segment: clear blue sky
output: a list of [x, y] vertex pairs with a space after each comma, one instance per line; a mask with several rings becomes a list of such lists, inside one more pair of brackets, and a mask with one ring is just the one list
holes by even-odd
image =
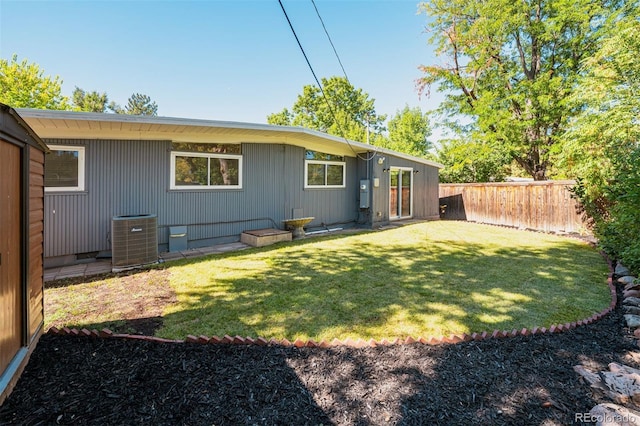
[[[124, 106], [130, 94], [137, 92], [149, 95], [159, 106], [158, 115], [166, 116], [265, 123], [267, 115], [292, 105], [304, 85], [315, 83], [276, 0], [128, 1], [60, 1], [0, 0], [0, 57], [9, 59], [12, 54], [40, 65], [47, 75], [59, 75], [63, 80], [63, 94], [70, 96], [75, 86], [90, 91], [108, 92], [109, 98]], [[391, 115], [406, 104], [427, 110], [434, 109], [442, 98], [438, 94], [420, 99], [414, 81], [422, 75], [417, 66], [436, 62], [424, 30], [427, 17], [418, 13], [417, 0], [315, 0], [353, 86], [364, 89], [375, 100], [378, 113]], [[310, 0], [282, 0], [318, 77], [326, 77], [343, 74]]]

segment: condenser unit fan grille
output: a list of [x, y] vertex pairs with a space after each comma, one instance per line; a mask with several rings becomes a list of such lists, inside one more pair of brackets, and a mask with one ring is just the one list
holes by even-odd
[[138, 215], [136, 216], [117, 216], [112, 218], [112, 230], [111, 234], [112, 244], [112, 266], [114, 270], [128, 268], [157, 262], [158, 258], [157, 227], [157, 215]]

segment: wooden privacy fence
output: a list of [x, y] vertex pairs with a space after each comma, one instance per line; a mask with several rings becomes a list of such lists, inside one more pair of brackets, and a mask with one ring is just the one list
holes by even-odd
[[463, 220], [550, 232], [585, 233], [586, 229], [580, 215], [576, 210], [577, 201], [571, 197], [569, 190], [576, 181], [542, 181], [536, 182], [481, 183], [465, 184], [440, 184], [439, 189], [441, 219]]

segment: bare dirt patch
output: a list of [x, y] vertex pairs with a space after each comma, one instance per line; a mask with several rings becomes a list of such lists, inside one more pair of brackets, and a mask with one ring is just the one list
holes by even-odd
[[167, 306], [177, 301], [175, 293], [169, 284], [169, 271], [165, 269], [154, 269], [141, 272], [140, 271], [99, 277], [89, 281], [85, 278], [78, 278], [47, 283], [45, 290], [45, 318], [47, 318], [46, 328], [55, 327], [73, 327], [95, 329], [109, 328], [113, 331], [135, 334], [153, 335], [162, 324], [162, 315]]

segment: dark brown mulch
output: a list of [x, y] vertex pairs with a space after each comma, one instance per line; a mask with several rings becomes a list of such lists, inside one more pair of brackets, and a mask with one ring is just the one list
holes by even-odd
[[0, 409], [0, 424], [152, 424], [156, 425], [289, 424], [402, 424], [413, 425], [436, 424], [513, 424], [558, 425], [573, 424], [577, 413], [585, 413], [601, 401], [571, 368], [578, 364], [604, 369], [609, 362], [615, 361], [638, 367], [627, 353], [638, 349], [622, 325], [622, 312], [618, 309], [597, 323], [560, 334], [510, 338], [441, 346], [412, 345], [358, 349], [341, 347], [332, 349], [151, 343], [140, 341], [47, 335], [43, 336], [15, 390]]

